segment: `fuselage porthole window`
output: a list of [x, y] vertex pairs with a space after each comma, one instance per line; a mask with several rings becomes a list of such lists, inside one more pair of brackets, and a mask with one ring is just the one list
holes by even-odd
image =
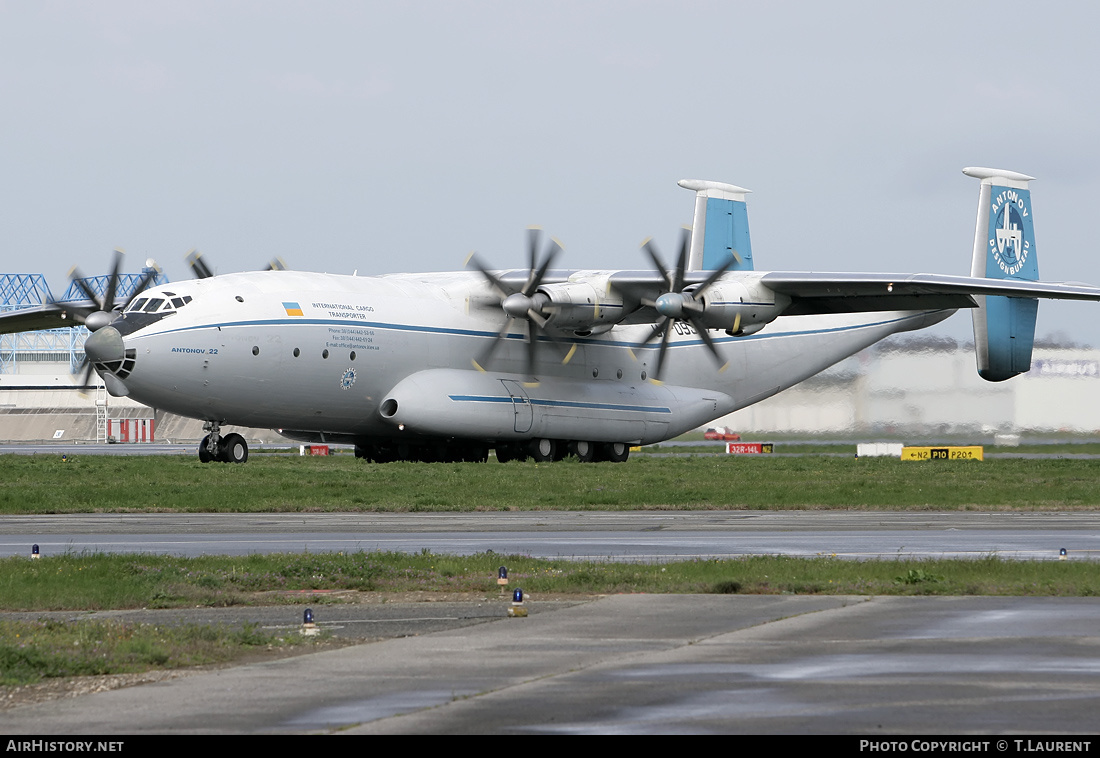
[[323, 349], [322, 355], [323, 359], [327, 359], [329, 356], [329, 352], [326, 348], [324, 351]]
[[297, 358], [298, 357], [300, 356], [300, 349], [296, 347], [293, 351], [293, 356]]

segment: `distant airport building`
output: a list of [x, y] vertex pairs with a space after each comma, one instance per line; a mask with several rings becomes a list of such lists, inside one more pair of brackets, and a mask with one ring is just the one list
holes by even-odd
[[973, 348], [949, 338], [899, 337], [887, 340], [768, 400], [729, 415], [715, 422], [738, 430], [781, 433], [858, 433], [887, 435], [1046, 432], [1098, 433], [1100, 426], [1100, 349], [1037, 341], [1030, 372], [1004, 382], [990, 383], [977, 376]]

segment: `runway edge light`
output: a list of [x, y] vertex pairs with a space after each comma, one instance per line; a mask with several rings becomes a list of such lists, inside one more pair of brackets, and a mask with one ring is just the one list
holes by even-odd
[[30, 554], [31, 559], [39, 559], [40, 555], [39, 544], [33, 544], [31, 551], [31, 556]]
[[528, 613], [527, 609], [523, 606], [524, 600], [523, 590], [517, 587], [513, 592], [512, 606], [508, 608], [508, 615], [511, 617], [526, 617]]
[[314, 622], [314, 616], [311, 608], [306, 608], [303, 614], [303, 622], [301, 630], [301, 634], [305, 636], [315, 636], [319, 634], [319, 629]]
[[504, 566], [500, 566], [498, 570], [498, 576], [497, 581], [498, 585], [503, 586], [508, 584], [507, 568]]
[[1066, 560], [1067, 558], [1067, 551], [1064, 547], [1059, 550], [1059, 559], [1062, 560]]

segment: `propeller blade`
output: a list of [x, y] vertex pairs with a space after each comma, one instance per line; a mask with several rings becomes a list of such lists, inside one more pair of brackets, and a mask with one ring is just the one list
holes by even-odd
[[502, 299], [514, 293], [484, 265], [480, 258], [475, 253], [471, 253], [468, 257], [466, 263], [467, 268], [472, 265], [486, 280], [498, 295]]
[[712, 355], [720, 365], [724, 367], [727, 362], [720, 354], [716, 346], [705, 327], [695, 319], [689, 319], [689, 321], [696, 331]]
[[661, 316], [657, 323], [642, 344], [645, 345], [650, 342], [665, 330], [666, 326], [669, 326], [670, 319], [665, 316]]
[[527, 357], [526, 372], [528, 376], [534, 378], [537, 355], [538, 337], [537, 339], [538, 327], [534, 322], [526, 321], [527, 333]]
[[89, 382], [94, 371], [94, 367], [86, 355], [81, 364], [77, 367], [76, 371], [81, 373], [81, 377], [78, 384], [78, 390], [81, 395], [86, 395], [89, 386]]
[[196, 249], [192, 249], [187, 256], [186, 259], [188, 265], [199, 279], [212, 278], [214, 274], [202, 259], [202, 254]]
[[284, 260], [280, 257], [274, 257], [268, 264], [264, 271], [283, 271], [288, 270]]
[[530, 297], [541, 284], [544, 277], [554, 259], [562, 250], [560, 243], [556, 240], [552, 239], [545, 256], [542, 264], [536, 272], [533, 271], [527, 283], [522, 291], [522, 293]]
[[666, 320], [665, 327], [657, 357], [654, 376], [659, 381], [662, 375], [664, 366], [664, 359], [667, 351], [671, 333], [672, 319]]
[[649, 257], [656, 270], [660, 272], [665, 279], [671, 291], [673, 287], [673, 279], [668, 270], [665, 266], [658, 253], [652, 239], [647, 239], [643, 245], [643, 249]]
[[90, 300], [98, 309], [99, 303], [98, 298], [76, 266], [69, 270], [70, 279], [78, 287], [88, 300]]
[[537, 265], [537, 253], [541, 237], [541, 227], [528, 227], [529, 248], [528, 252], [529, 262], [528, 271], [534, 271]]
[[693, 296], [699, 296], [715, 283], [718, 279], [726, 273], [733, 264], [733, 259], [728, 259], [722, 266], [717, 269], [697, 288], [693, 291]]
[[472, 359], [473, 365], [480, 370], [484, 371], [497, 347], [506, 336], [510, 330], [515, 318], [508, 318], [504, 326], [494, 338], [486, 350], [482, 352], [478, 359]]
[[108, 312], [112, 311], [114, 307], [122, 260], [125, 252], [119, 248], [114, 249], [114, 264], [110, 275], [101, 310]]
[[686, 229], [682, 231], [681, 239], [681, 243], [677, 266], [675, 272], [671, 288], [673, 292], [680, 292], [683, 288], [688, 252], [690, 234]]

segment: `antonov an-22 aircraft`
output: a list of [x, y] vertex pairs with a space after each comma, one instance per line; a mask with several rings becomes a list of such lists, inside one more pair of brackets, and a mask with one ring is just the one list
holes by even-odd
[[201, 461], [244, 462], [249, 453], [242, 435], [223, 431], [227, 425], [275, 428], [293, 440], [353, 443], [358, 456], [372, 460], [483, 461], [494, 448], [498, 460], [577, 458], [583, 461], [624, 461], [631, 445], [663, 441], [780, 392], [891, 334], [933, 326], [961, 308], [972, 308], [979, 375], [998, 382], [1029, 370], [1038, 298], [1100, 300], [1100, 287], [1039, 282], [1028, 175], [1005, 170], [967, 167], [964, 173], [981, 181], [971, 275], [763, 272], [754, 270], [743, 187], [688, 179], [678, 184], [696, 193], [694, 220], [675, 265], [668, 267], [650, 242], [643, 246], [654, 271], [559, 270], [551, 267], [559, 248], [553, 241], [540, 259], [538, 232], [532, 232], [528, 268], [495, 272], [472, 256], [465, 271], [364, 277], [274, 270], [212, 276], [199, 258], [192, 262], [200, 278], [147, 289], [148, 280], [123, 304], [114, 299], [119, 260], [104, 299], [50, 304], [0, 316], [0, 332], [85, 324], [92, 333], [85, 343], [86, 358], [112, 394], [205, 422], [208, 434], [198, 450]]

